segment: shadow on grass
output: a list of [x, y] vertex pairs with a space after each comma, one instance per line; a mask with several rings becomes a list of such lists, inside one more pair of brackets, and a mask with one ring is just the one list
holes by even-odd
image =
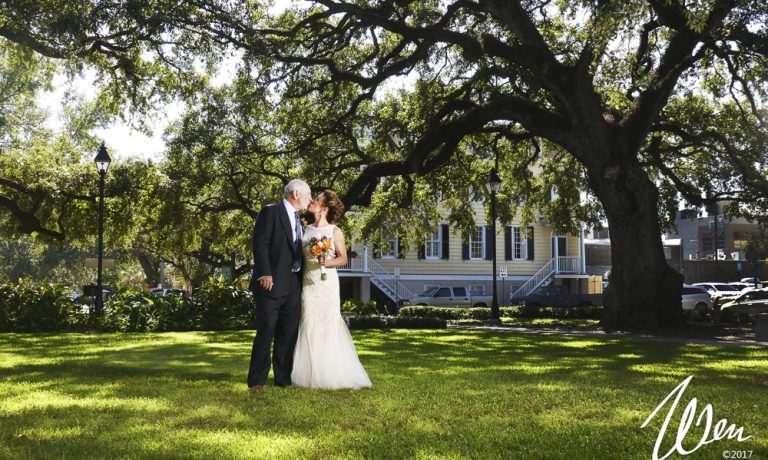
[[[253, 332], [128, 334], [0, 335], [0, 432], [2, 457], [62, 457], [66, 456], [232, 458], [353, 456], [380, 457], [456, 456], [497, 457], [514, 452], [551, 457], [547, 442], [558, 438], [571, 458], [590, 458], [590, 448], [609, 441], [620, 457], [649, 456], [652, 434], [640, 433], [637, 427], [657, 402], [688, 374], [705, 384], [698, 394], [708, 401], [719, 396], [718, 409], [738, 413], [740, 400], [726, 397], [743, 392], [762, 407], [768, 404], [768, 391], [754, 384], [755, 375], [768, 373], [768, 353], [760, 349], [706, 346], [619, 339], [502, 334], [480, 331], [384, 331], [354, 331], [357, 348], [375, 386], [371, 390], [330, 392], [303, 389], [289, 390], [270, 388], [261, 393], [248, 394], [244, 384]], [[740, 422], [765, 427], [765, 415], [744, 413]]]

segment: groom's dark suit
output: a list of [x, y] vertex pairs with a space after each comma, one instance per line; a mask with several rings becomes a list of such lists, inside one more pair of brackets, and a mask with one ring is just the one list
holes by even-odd
[[[270, 347], [274, 337], [274, 348], [272, 358], [275, 385], [280, 386], [290, 385], [294, 350], [296, 344], [300, 314], [301, 272], [293, 271], [301, 265], [301, 248], [294, 239], [288, 212], [283, 201], [262, 207], [256, 220], [253, 236], [254, 268], [249, 288], [254, 294], [256, 313], [256, 328], [257, 332], [253, 345], [248, 378], [248, 386], [265, 385], [270, 367]], [[271, 291], [264, 290], [257, 281], [264, 276], [271, 276], [274, 284]]]

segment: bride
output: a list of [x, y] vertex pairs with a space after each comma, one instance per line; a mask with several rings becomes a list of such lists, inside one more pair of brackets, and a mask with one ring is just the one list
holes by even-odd
[[[314, 216], [314, 223], [305, 229], [303, 238], [304, 248], [304, 262], [303, 287], [301, 295], [301, 316], [291, 378], [294, 386], [326, 389], [359, 388], [372, 386], [367, 374], [359, 360], [349, 331], [340, 313], [339, 279], [335, 267], [347, 264], [346, 248], [343, 233], [334, 224], [344, 212], [344, 206], [334, 192], [325, 189], [307, 208]], [[336, 256], [327, 258], [311, 254], [306, 245], [313, 237], [320, 241], [324, 236], [331, 241], [330, 253]]]

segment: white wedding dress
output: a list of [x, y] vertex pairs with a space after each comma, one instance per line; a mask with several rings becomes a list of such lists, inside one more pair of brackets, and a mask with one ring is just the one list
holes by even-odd
[[[321, 269], [316, 257], [310, 255], [304, 248], [303, 288], [301, 298], [301, 316], [291, 378], [292, 384], [296, 386], [325, 389], [360, 388], [373, 386], [360, 362], [349, 331], [341, 315], [339, 284], [338, 275], [335, 268], [326, 268], [327, 280], [321, 280]], [[304, 232], [303, 243], [307, 243], [313, 237], [333, 237], [334, 225], [329, 225], [319, 228], [309, 224]], [[336, 250], [332, 244], [331, 250]]]

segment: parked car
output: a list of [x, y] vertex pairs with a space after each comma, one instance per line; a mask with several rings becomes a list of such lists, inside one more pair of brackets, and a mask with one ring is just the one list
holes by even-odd
[[151, 295], [158, 297], [171, 296], [173, 295], [187, 297], [191, 296], [190, 292], [183, 289], [173, 288], [155, 288], [150, 290]]
[[704, 313], [713, 309], [713, 301], [709, 293], [702, 287], [690, 285], [683, 285], [682, 294], [681, 298], [682, 302], [682, 307], [684, 311], [694, 311], [698, 313]]
[[602, 294], [571, 294], [569, 290], [566, 286], [558, 285], [550, 285], [537, 288], [530, 295], [511, 300], [513, 304], [517, 303], [521, 305], [536, 307], [540, 306], [549, 307], [586, 307], [603, 304]]
[[470, 290], [465, 287], [434, 287], [411, 299], [403, 301], [403, 306], [415, 305], [449, 307], [487, 307], [491, 305], [492, 296], [476, 296], [470, 295]]
[[753, 289], [743, 293], [737, 297], [722, 304], [720, 311], [720, 318], [725, 321], [734, 320], [745, 320], [749, 318], [753, 319], [756, 313], [768, 313], [768, 289]]
[[741, 292], [743, 292], [748, 289], [754, 289], [754, 284], [745, 283], [741, 282], [729, 282], [728, 284], [731, 286], [735, 287], [737, 289]]
[[748, 283], [754, 286], [755, 283], [759, 283], [757, 284], [760, 285], [760, 280], [755, 277], [746, 277], [748, 278], [743, 278], [739, 281], [743, 283]]
[[735, 287], [725, 283], [701, 282], [703, 283], [695, 283], [692, 285], [703, 287], [711, 296], [714, 304], [714, 308], [717, 309], [721, 305], [728, 299], [736, 298], [741, 292]]

